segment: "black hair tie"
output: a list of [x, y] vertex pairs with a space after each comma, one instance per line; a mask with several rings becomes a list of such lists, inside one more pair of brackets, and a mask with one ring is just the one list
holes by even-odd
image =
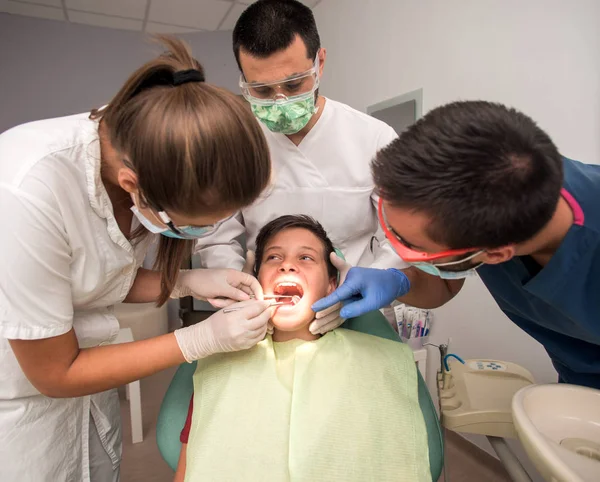
[[205, 78], [202, 72], [196, 69], [187, 69], [189, 70], [178, 71], [173, 73], [173, 86], [178, 86], [190, 82], [204, 82]]

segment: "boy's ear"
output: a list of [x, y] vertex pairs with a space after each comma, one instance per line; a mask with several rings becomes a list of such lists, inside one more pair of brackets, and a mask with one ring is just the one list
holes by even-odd
[[[334, 248], [334, 251], [337, 256], [341, 259], [345, 261], [345, 257], [341, 250], [337, 248]], [[339, 286], [340, 282], [340, 273], [338, 270], [336, 278], [336, 287]]]
[[246, 258], [244, 266], [242, 269], [242, 272], [252, 275], [256, 277], [258, 274], [256, 268], [256, 259], [254, 251], [250, 250], [249, 249], [246, 253]]
[[331, 277], [329, 280], [327, 292], [327, 295], [331, 294], [337, 288], [338, 284], [338, 277]]

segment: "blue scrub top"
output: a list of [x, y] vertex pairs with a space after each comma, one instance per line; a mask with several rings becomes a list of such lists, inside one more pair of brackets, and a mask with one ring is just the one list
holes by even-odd
[[546, 266], [542, 268], [530, 257], [517, 257], [498, 265], [483, 265], [478, 269], [478, 273], [504, 313], [515, 323], [544, 346], [559, 374], [560, 381], [600, 389], [600, 166], [586, 164], [563, 158], [564, 171], [563, 196], [569, 203], [574, 213], [574, 222], [561, 244]]

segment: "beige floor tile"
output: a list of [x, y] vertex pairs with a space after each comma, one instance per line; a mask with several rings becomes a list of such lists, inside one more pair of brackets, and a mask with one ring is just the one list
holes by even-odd
[[121, 482], [167, 482], [173, 480], [173, 472], [161, 456], [156, 443], [156, 422], [163, 397], [174, 374], [176, 369], [170, 369], [142, 380], [141, 385], [143, 427], [144, 437], [143, 443], [131, 444], [131, 428], [128, 402], [121, 399], [121, 413], [123, 424], [123, 458], [121, 466]]
[[[462, 438], [458, 435], [451, 432], [446, 432], [445, 458], [446, 464], [446, 472], [448, 476], [449, 482], [511, 482], [511, 480], [499, 461]], [[438, 482], [444, 482], [444, 476], [442, 475]]]

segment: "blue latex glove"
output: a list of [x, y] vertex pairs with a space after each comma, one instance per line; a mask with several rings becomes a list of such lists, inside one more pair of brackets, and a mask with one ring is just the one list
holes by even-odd
[[410, 283], [406, 275], [401, 271], [393, 268], [385, 270], [372, 268], [352, 267], [349, 271], [343, 284], [328, 296], [313, 304], [312, 309], [316, 312], [321, 311], [339, 302], [344, 304], [340, 314], [343, 319], [353, 318], [388, 305], [397, 298], [406, 294], [410, 288]]

